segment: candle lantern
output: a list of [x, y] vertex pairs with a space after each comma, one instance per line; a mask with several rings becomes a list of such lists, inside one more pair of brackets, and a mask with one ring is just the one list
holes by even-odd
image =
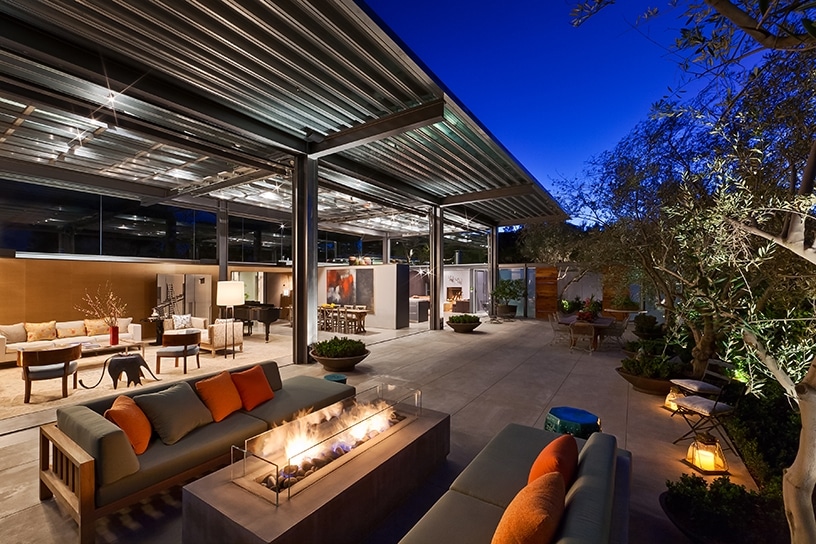
[[701, 433], [696, 435], [694, 440], [688, 449], [685, 462], [703, 474], [726, 474], [728, 471], [728, 466], [722, 449], [717, 438], [708, 433]]
[[680, 390], [676, 386], [672, 386], [664, 401], [663, 407], [673, 412], [677, 411], [676, 399], [681, 395]]

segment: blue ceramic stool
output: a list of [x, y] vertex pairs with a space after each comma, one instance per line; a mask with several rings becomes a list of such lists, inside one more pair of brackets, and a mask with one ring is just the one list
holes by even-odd
[[544, 428], [546, 430], [564, 434], [570, 434], [578, 438], [588, 438], [593, 432], [600, 432], [600, 418], [594, 414], [582, 409], [566, 406], [551, 408], [546, 418]]
[[325, 381], [326, 380], [338, 383], [347, 384], [347, 376], [343, 374], [328, 374], [324, 376]]

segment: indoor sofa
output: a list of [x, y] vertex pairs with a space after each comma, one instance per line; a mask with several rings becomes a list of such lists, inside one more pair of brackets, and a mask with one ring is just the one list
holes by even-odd
[[[546, 445], [562, 435], [548, 431], [510, 423], [495, 436], [454, 481], [448, 490], [401, 540], [399, 544], [425, 544], [429, 542], [443, 542], [447, 544], [490, 544], [502, 517], [511, 502], [527, 484], [531, 468]], [[576, 439], [580, 450], [574, 481], [567, 489], [564, 504], [565, 508], [552, 542], [577, 544], [628, 543], [629, 501], [631, 478], [631, 453], [617, 448], [615, 436], [602, 433], [593, 433], [588, 440]]]
[[[103, 415], [114, 403], [115, 396], [57, 409], [57, 423], [40, 426], [40, 500], [54, 497], [70, 510], [79, 527], [80, 543], [94, 543], [96, 520], [168, 487], [179, 484], [229, 462], [233, 445], [244, 447], [244, 441], [307, 410], [323, 408], [355, 394], [354, 387], [314, 377], [298, 376], [282, 381], [275, 361], [260, 363], [261, 370], [275, 396], [250, 410], [238, 409], [219, 421], [203, 422], [170, 444], [155, 421], [151, 419], [153, 434], [144, 443], [145, 451], [137, 456], [131, 441], [124, 431]], [[221, 375], [216, 373], [171, 383], [130, 390], [124, 393], [142, 408], [146, 398], [156, 401], [165, 416], [164, 430], [188, 419], [195, 410], [180, 406], [176, 399], [169, 403], [161, 396], [191, 389], [187, 394], [203, 396], [195, 382]], [[231, 373], [249, 371], [245, 376], [257, 370], [253, 364], [234, 369]], [[148, 419], [152, 415], [145, 409]]]
[[[30, 323], [22, 322], [10, 325], [0, 325], [0, 363], [17, 361], [18, 351], [47, 349], [57, 347], [63, 347], [78, 343], [92, 343], [107, 342], [110, 337], [109, 328], [100, 319], [87, 319], [70, 321], [53, 321], [38, 323]], [[134, 323], [131, 317], [119, 319], [119, 340], [142, 341], [142, 324]]]

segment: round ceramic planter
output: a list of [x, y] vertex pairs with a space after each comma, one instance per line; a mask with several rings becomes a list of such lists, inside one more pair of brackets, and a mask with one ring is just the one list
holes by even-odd
[[459, 323], [453, 323], [449, 321], [447, 323], [455, 332], [460, 333], [467, 333], [471, 332], [481, 324], [481, 322]]
[[332, 372], [349, 371], [354, 370], [355, 365], [359, 363], [369, 355], [371, 351], [367, 350], [364, 354], [351, 357], [331, 358], [333, 357], [323, 357], [315, 355], [313, 351], [310, 354], [312, 358], [322, 365], [324, 369]]
[[619, 375], [633, 385], [634, 390], [645, 393], [655, 395], [666, 396], [670, 390], [671, 384], [668, 379], [649, 378], [627, 373], [621, 367], [615, 368]]

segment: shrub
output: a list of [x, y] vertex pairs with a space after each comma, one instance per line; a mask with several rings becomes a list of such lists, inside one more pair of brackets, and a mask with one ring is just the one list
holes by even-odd
[[314, 355], [321, 357], [337, 358], [344, 357], [351, 357], [365, 354], [367, 350], [363, 341], [343, 337], [341, 338], [336, 336], [331, 339], [318, 342], [312, 344], [311, 349]]
[[684, 473], [677, 482], [667, 481], [666, 507], [691, 530], [715, 542], [737, 542], [749, 544], [762, 544], [774, 542], [785, 542], [789, 540], [787, 524], [782, 503], [773, 497], [761, 492], [747, 491], [744, 486], [732, 483], [728, 476], [722, 476], [712, 481], [710, 485], [700, 476]]
[[663, 379], [668, 379], [682, 376], [685, 364], [677, 358], [661, 354], [655, 355], [650, 355], [640, 352], [634, 357], [627, 358], [622, 360], [622, 368], [627, 373], [648, 378]]
[[462, 314], [460, 315], [453, 315], [449, 316], [448, 321], [451, 323], [478, 323], [482, 320], [478, 316], [470, 314]]

